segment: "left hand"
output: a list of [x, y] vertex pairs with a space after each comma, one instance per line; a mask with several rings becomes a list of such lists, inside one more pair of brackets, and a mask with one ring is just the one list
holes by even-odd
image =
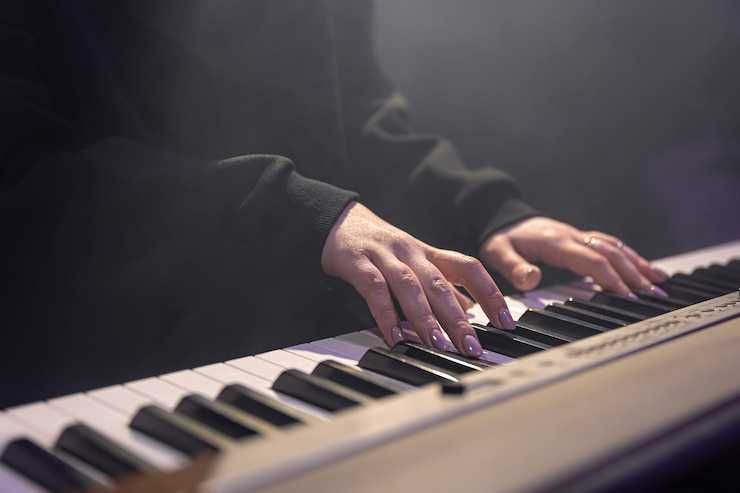
[[624, 295], [633, 297], [635, 290], [665, 296], [664, 292], [653, 284], [665, 281], [668, 275], [652, 265], [631, 248], [613, 236], [597, 231], [582, 231], [565, 223], [542, 217], [536, 217], [521, 221], [493, 234], [485, 241], [480, 250], [480, 258], [484, 263], [498, 271], [517, 288], [523, 291], [534, 289], [540, 283], [542, 275], [540, 269], [531, 263], [540, 261], [556, 267], [568, 269], [582, 276], [589, 276], [605, 289]]

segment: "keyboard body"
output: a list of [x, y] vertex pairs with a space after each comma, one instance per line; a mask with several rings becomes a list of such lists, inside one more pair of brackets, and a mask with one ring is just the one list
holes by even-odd
[[[486, 350], [484, 358], [495, 366], [459, 376], [454, 383], [415, 386], [371, 372], [374, 378], [397, 393], [387, 398], [362, 400], [362, 404], [336, 413], [273, 389], [275, 383], [288, 368], [309, 374], [327, 359], [355, 367], [369, 348], [384, 345], [371, 331], [360, 331], [333, 338], [8, 409], [0, 412], [0, 447], [25, 436], [104, 485], [115, 481], [59, 448], [60, 434], [71, 426], [82, 422], [166, 471], [186, 467], [191, 457], [131, 427], [132, 417], [152, 403], [167, 411], [183, 409], [183, 400], [196, 393], [211, 401], [222, 393], [226, 385], [237, 383], [277, 401], [303, 419], [306, 425], [278, 429], [256, 426], [260, 436], [243, 440], [218, 441], [220, 452], [204, 488], [209, 491], [397, 491], [423, 488], [430, 491], [447, 491], [461, 487], [474, 491], [604, 491], [631, 478], [655, 476], [655, 471], [695, 451], [696, 444], [722, 436], [733, 439], [739, 415], [736, 404], [740, 393], [740, 292], [736, 289], [691, 305], [519, 358]], [[530, 309], [542, 309], [573, 297], [589, 300], [594, 294], [594, 287], [582, 281], [507, 298], [514, 318], [521, 320]], [[683, 272], [740, 257], [740, 241], [657, 261], [669, 273]], [[0, 491], [44, 491], [37, 481], [0, 462]], [[487, 322], [477, 306], [470, 313], [474, 322]]]

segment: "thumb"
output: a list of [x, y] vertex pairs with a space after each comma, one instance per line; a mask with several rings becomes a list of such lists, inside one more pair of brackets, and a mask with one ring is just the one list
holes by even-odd
[[542, 276], [542, 272], [538, 267], [530, 263], [518, 253], [508, 239], [502, 238], [490, 245], [484, 254], [486, 262], [505, 277], [513, 286], [522, 291], [526, 291], [534, 289], [540, 283]]

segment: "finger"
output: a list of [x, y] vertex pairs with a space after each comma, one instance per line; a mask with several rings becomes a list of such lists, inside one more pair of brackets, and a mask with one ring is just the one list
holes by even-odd
[[489, 274], [480, 262], [476, 259], [457, 252], [434, 249], [426, 256], [442, 273], [448, 280], [454, 284], [463, 286], [481, 306], [484, 312], [496, 327], [508, 330], [514, 329], [514, 323], [504, 297]]
[[506, 277], [507, 280], [518, 289], [522, 291], [527, 291], [533, 289], [540, 283], [542, 276], [540, 269], [523, 258], [515, 249], [511, 242], [506, 237], [502, 237], [491, 243], [485, 259], [492, 267]]
[[602, 232], [596, 231], [592, 231], [585, 234], [606, 240], [625, 253], [642, 274], [653, 283], [661, 283], [668, 279], [669, 275], [661, 269], [652, 265], [650, 262], [640, 255], [633, 249], [618, 238]]
[[404, 339], [399, 323], [399, 317], [392, 300], [386, 280], [379, 269], [367, 257], [363, 257], [355, 261], [352, 272], [346, 277], [366, 302], [382, 336], [387, 345], [391, 347]]
[[391, 254], [380, 254], [373, 257], [373, 261], [380, 270], [387, 281], [391, 291], [399, 303], [406, 317], [415, 331], [426, 345], [433, 345], [432, 338], [433, 331], [440, 331], [440, 325], [427, 299], [426, 294], [416, 274], [412, 268]]
[[475, 306], [475, 302], [463, 293], [458, 288], [453, 286], [455, 296], [458, 302], [462, 308], [466, 311], [470, 310]]
[[[425, 292], [434, 313], [452, 342], [462, 353], [478, 357], [481, 353], [480, 344], [474, 331], [470, 325], [465, 312], [458, 302], [455, 296], [455, 289], [439, 270], [425, 258], [423, 257], [413, 263], [413, 268], [417, 275]], [[433, 329], [430, 335], [430, 343], [442, 351], [448, 349], [442, 332], [438, 329]]]
[[667, 294], [663, 290], [652, 284], [652, 282], [642, 274], [624, 249], [620, 249], [611, 242], [607, 241], [595, 236], [589, 236], [586, 245], [607, 258], [613, 267], [629, 287], [633, 289], [658, 295], [666, 298]]
[[596, 283], [608, 290], [631, 297], [635, 296], [614, 269], [607, 258], [581, 243], [571, 240], [558, 243], [546, 251], [543, 260], [555, 266], [568, 269], [580, 275], [592, 277]]

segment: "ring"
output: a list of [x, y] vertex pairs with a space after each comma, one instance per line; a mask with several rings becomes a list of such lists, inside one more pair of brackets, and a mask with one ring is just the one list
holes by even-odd
[[585, 237], [583, 241], [586, 246], [594, 249], [598, 242], [597, 238], [594, 237], [589, 235], [590, 236]]
[[617, 240], [616, 247], [621, 250], [624, 249], [625, 245], [621, 240]]

